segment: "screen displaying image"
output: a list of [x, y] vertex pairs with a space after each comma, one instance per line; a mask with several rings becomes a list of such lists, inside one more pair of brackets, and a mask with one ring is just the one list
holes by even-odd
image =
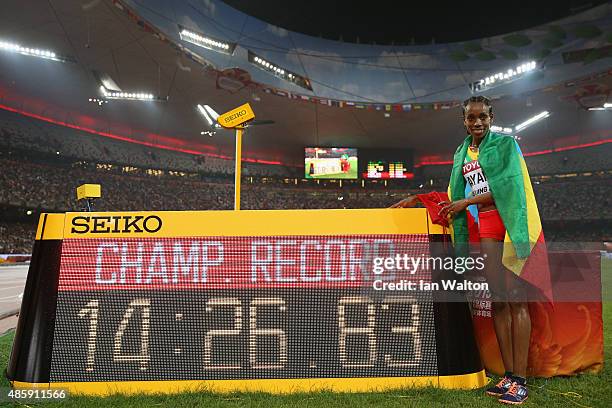
[[305, 178], [312, 179], [358, 179], [358, 163], [357, 148], [319, 147], [309, 147], [305, 149]]

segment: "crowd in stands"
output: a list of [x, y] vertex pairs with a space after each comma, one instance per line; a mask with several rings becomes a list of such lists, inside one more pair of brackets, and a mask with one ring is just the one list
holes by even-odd
[[36, 224], [19, 222], [0, 222], [0, 254], [31, 254], [35, 236]]
[[[19, 208], [61, 212], [81, 209], [75, 198], [75, 188], [84, 182], [102, 185], [102, 198], [95, 202], [95, 209], [102, 211], [167, 210], [227, 210], [233, 208], [233, 161], [211, 157], [202, 157], [156, 149], [114, 140], [0, 111], [0, 193], [0, 205]], [[363, 189], [359, 183], [328, 183], [315, 184], [294, 180], [298, 184], [278, 182], [267, 184], [249, 182], [249, 176], [258, 174], [281, 179], [295, 174], [295, 170], [273, 165], [248, 165], [242, 187], [242, 209], [385, 208], [398, 201], [407, 195], [432, 191], [446, 191], [451, 166], [425, 166], [418, 170], [423, 183], [419, 186], [372, 184]], [[549, 178], [534, 178], [534, 187], [541, 217], [545, 221], [575, 221], [612, 220], [610, 197], [612, 176], [609, 172], [612, 145], [599, 146], [527, 158], [531, 176], [584, 171], [608, 170], [607, 174], [587, 177]], [[36, 223], [8, 223], [0, 217], [0, 253], [30, 252]], [[95, 165], [100, 162], [190, 172], [186, 176], [148, 174], [144, 172], [125, 173], [110, 171], [107, 167]], [[601, 231], [587, 229], [580, 233], [583, 238], [602, 239]], [[35, 152], [47, 159], [31, 158], [27, 152]], [[557, 236], [564, 240], [569, 237], [562, 229]], [[90, 165], [83, 165], [80, 160], [90, 160]]]
[[[612, 143], [605, 144], [572, 150], [568, 150], [546, 154], [531, 156], [527, 155], [525, 159], [530, 175], [543, 175], [564, 174], [578, 172], [590, 172], [611, 169]], [[447, 182], [452, 167], [449, 163], [448, 165], [426, 165], [420, 168], [420, 173], [424, 179], [428, 180], [432, 179], [442, 182]]]
[[[95, 202], [95, 210], [106, 211], [162, 210], [227, 210], [233, 208], [233, 186], [230, 182], [222, 183], [212, 183], [187, 177], [129, 176], [78, 168], [62, 168], [40, 163], [20, 162], [6, 158], [0, 158], [0, 166], [4, 169], [0, 174], [0, 204], [23, 208], [43, 209], [53, 211], [81, 210], [75, 198], [75, 188], [82, 183], [93, 183], [102, 185], [102, 198]], [[407, 195], [441, 189], [429, 188], [384, 191], [354, 188], [320, 189], [277, 184], [270, 186], [245, 182], [242, 186], [242, 209], [305, 209], [328, 208], [376, 208], [387, 207]], [[610, 204], [610, 177], [593, 180], [578, 180], [533, 184], [542, 220], [612, 220], [612, 212]], [[25, 240], [26, 248], [32, 242]]]

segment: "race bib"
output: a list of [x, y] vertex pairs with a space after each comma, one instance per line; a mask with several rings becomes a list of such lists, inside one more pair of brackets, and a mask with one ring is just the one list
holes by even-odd
[[489, 187], [488, 182], [477, 159], [465, 164], [463, 167], [463, 174], [466, 181], [470, 185], [473, 196], [475, 196], [487, 193], [489, 191]]

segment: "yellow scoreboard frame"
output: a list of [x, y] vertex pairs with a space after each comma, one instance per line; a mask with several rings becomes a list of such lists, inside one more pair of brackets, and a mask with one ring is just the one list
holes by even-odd
[[[44, 316], [54, 315], [56, 304], [48, 302], [48, 298], [57, 299], [57, 283], [63, 240], [87, 240], [99, 238], [249, 237], [296, 236], [381, 235], [399, 235], [426, 234], [432, 243], [440, 240], [444, 232], [441, 227], [432, 223], [425, 209], [365, 209], [361, 210], [295, 210], [235, 211], [86, 212], [59, 214], [41, 214], [13, 350], [6, 375], [15, 388], [58, 388], [89, 395], [108, 395], [114, 393], [169, 393], [202, 390], [218, 392], [253, 391], [284, 393], [329, 390], [343, 392], [381, 391], [408, 387], [475, 388], [485, 386], [486, 380], [472, 333], [471, 319], [467, 303], [463, 304], [436, 305], [437, 312], [442, 318], [443, 332], [438, 340], [438, 348], [444, 357], [438, 356], [438, 362], [452, 366], [444, 375], [404, 377], [239, 379], [136, 381], [52, 382], [49, 378], [54, 323]], [[445, 360], [460, 359], [449, 363]]]

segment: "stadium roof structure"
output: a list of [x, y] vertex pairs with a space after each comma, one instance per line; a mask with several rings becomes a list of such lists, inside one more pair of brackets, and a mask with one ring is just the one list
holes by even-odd
[[[251, 128], [244, 142], [245, 157], [293, 164], [301, 162], [304, 146], [412, 147], [422, 159], [447, 159], [464, 135], [458, 104], [472, 93], [469, 84], [534, 58], [539, 68], [530, 75], [480, 92], [494, 99], [497, 123], [512, 126], [543, 110], [551, 111], [551, 118], [520, 133], [525, 151], [611, 139], [610, 112], [590, 112], [585, 109], [608, 102], [612, 80], [612, 2], [545, 26], [466, 43], [394, 47], [342, 43], [290, 32], [246, 15], [217, 0], [194, 2], [183, 0], [93, 0], [81, 3], [68, 0], [51, 0], [47, 2], [5, 0], [0, 21], [0, 41], [13, 41], [26, 46], [48, 49], [67, 57], [65, 62], [35, 59], [29, 56], [0, 51], [0, 105], [18, 111], [130, 139], [197, 152], [233, 156], [233, 139], [230, 133], [221, 130], [213, 137], [200, 135], [207, 125], [196, 109], [197, 104], [209, 104], [221, 113], [249, 100], [258, 118], [275, 120], [274, 125]], [[103, 105], [88, 102], [89, 98], [100, 98], [100, 73], [109, 77], [125, 92], [148, 92], [168, 101], [111, 100]], [[280, 69], [306, 79], [311, 89], [280, 74]], [[182, 37], [185, 29], [198, 36]], [[272, 65], [262, 66], [255, 57]], [[221, 51], [218, 44], [229, 45]]]

